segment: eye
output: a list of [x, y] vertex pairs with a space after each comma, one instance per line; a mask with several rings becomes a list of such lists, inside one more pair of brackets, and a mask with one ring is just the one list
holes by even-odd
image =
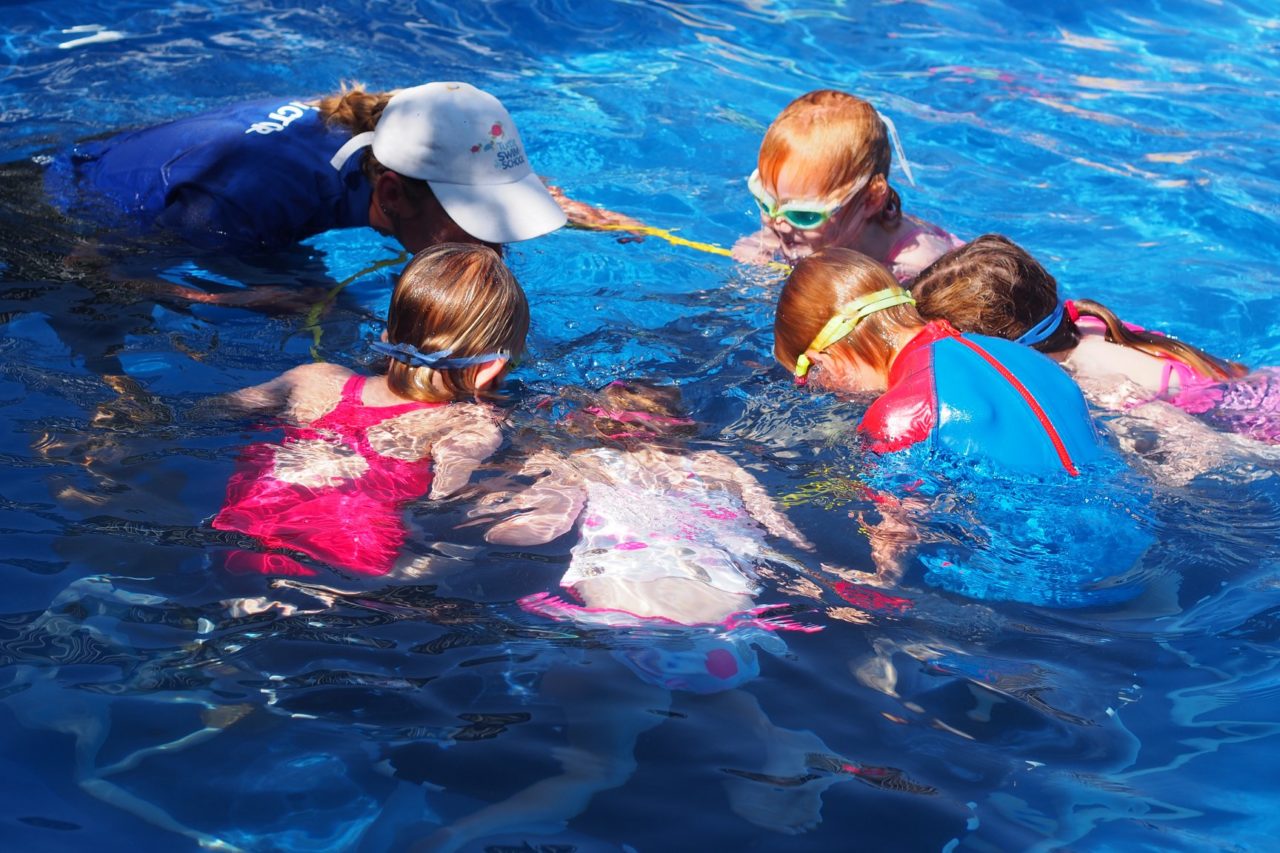
[[826, 214], [822, 212], [808, 211], [788, 211], [785, 216], [792, 224], [801, 229], [807, 229], [815, 227], [823, 222], [826, 218]]

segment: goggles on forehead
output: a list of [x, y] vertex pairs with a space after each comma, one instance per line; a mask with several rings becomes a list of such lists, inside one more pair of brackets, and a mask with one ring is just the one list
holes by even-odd
[[748, 188], [763, 213], [771, 219], [782, 218], [794, 227], [803, 230], [812, 230], [822, 226], [842, 207], [850, 201], [866, 184], [869, 178], [865, 177], [855, 183], [851, 189], [839, 201], [832, 203], [815, 200], [790, 201], [781, 204], [763, 187], [758, 168], [747, 179]]
[[805, 351], [798, 356], [793, 374], [797, 385], [805, 384], [811, 363], [806, 353], [810, 351], [821, 353], [851, 333], [866, 317], [883, 310], [905, 304], [915, 305], [915, 301], [909, 292], [899, 287], [891, 287], [856, 298], [839, 309], [835, 316], [825, 325]]

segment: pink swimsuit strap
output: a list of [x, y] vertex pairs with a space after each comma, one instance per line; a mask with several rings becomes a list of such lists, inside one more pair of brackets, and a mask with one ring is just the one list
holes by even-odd
[[947, 240], [953, 249], [964, 245], [963, 241], [938, 226], [931, 223], [926, 223], [909, 229], [905, 235], [895, 242], [889, 250], [887, 262], [892, 264], [899, 255], [909, 246], [918, 240], [921, 235], [928, 234]]
[[388, 406], [368, 406], [361, 401], [367, 377], [360, 375], [354, 375], [344, 384], [338, 404], [331, 410], [298, 432], [299, 437], [310, 438], [319, 437], [319, 431], [335, 434], [367, 457], [371, 454], [377, 455], [367, 441], [367, 430], [383, 422], [413, 411], [440, 407], [445, 403], [412, 401]]
[[1188, 365], [1170, 356], [1163, 359], [1167, 362], [1163, 368], [1158, 396], [1163, 397], [1168, 396], [1170, 382], [1173, 376], [1177, 376], [1179, 383], [1179, 390], [1189, 390], [1195, 385], [1201, 383], [1202, 379], [1198, 373]]

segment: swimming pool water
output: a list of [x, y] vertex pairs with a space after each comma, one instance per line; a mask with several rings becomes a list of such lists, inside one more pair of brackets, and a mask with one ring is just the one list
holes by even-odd
[[[755, 224], [745, 184], [765, 125], [797, 93], [830, 85], [866, 95], [895, 120], [919, 186], [894, 173], [907, 210], [966, 236], [1004, 232], [1042, 259], [1069, 295], [1100, 299], [1127, 318], [1253, 365], [1280, 364], [1276, 155], [1279, 15], [1266, 3], [1131, 0], [1087, 10], [1071, 3], [638, 2], [361, 3], [338, 0], [310, 10], [278, 2], [183, 2], [8, 3], [0, 84], [2, 198], [0, 205], [0, 426], [8, 475], [0, 489], [5, 604], [0, 615], [0, 848], [19, 850], [145, 849], [390, 850], [552, 774], [569, 732], [542, 676], [559, 660], [590, 666], [601, 650], [647, 638], [567, 631], [520, 611], [516, 598], [555, 586], [569, 548], [484, 549], [477, 533], [453, 530], [467, 509], [459, 502], [413, 509], [427, 536], [416, 546], [457, 570], [391, 585], [324, 578], [343, 591], [313, 615], [230, 617], [220, 601], [245, 591], [217, 565], [234, 540], [210, 528], [238, 449], [261, 433], [193, 416], [198, 399], [263, 380], [318, 353], [343, 364], [366, 362], [395, 268], [358, 278], [315, 325], [304, 315], [153, 303], [95, 271], [63, 227], [35, 202], [26, 164], [76, 139], [249, 98], [321, 94], [352, 78], [382, 88], [461, 78], [498, 94], [516, 118], [536, 169], [571, 195], [724, 247]], [[871, 566], [858, 518], [876, 513], [858, 485], [867, 470], [844, 440], [861, 409], [792, 389], [770, 355], [774, 275], [661, 241], [568, 230], [512, 248], [507, 257], [533, 302], [532, 354], [516, 374], [514, 423], [546, 431], [534, 399], [561, 386], [648, 375], [678, 380], [704, 429], [701, 444], [727, 452], [758, 476], [820, 549], [806, 572], [777, 569], [766, 598], [825, 630], [785, 636], [787, 652], [761, 656], [761, 676], [746, 686], [776, 726], [799, 733], [772, 745], [812, 757], [805, 767], [768, 766], [761, 737], [695, 697], [652, 708], [632, 678], [600, 676], [604, 706], [661, 720], [638, 739], [634, 774], [595, 798], [566, 830], [508, 832], [485, 845], [568, 844], [580, 849], [1273, 850], [1277, 836], [1280, 487], [1274, 456], [1239, 451], [1178, 482], [1151, 476], [1181, 461], [1158, 444], [1112, 496], [1143, 495], [1137, 525], [1152, 541], [1129, 584], [1144, 592], [1068, 610], [966, 596], [931, 586], [918, 568], [890, 591], [824, 572]], [[211, 287], [269, 283], [304, 289], [308, 299], [400, 249], [372, 233], [329, 234], [255, 265], [154, 246], [119, 259], [116, 272]], [[967, 536], [964, 488], [953, 488], [920, 521], [936, 549]], [[312, 606], [325, 591], [284, 584], [271, 593]], [[1145, 448], [1140, 426], [1116, 427]]]

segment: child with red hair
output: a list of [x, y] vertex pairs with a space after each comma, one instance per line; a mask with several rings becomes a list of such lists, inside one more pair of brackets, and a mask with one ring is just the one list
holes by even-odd
[[[889, 268], [899, 282], [907, 282], [938, 257], [964, 243], [940, 227], [905, 214], [898, 192], [888, 183], [892, 141], [898, 143], [894, 126], [867, 101], [839, 90], [815, 90], [796, 99], [781, 112], [767, 130], [759, 152], [758, 167], [747, 180], [760, 211], [762, 230], [737, 242], [733, 253], [741, 261], [761, 262], [778, 253], [792, 263], [826, 246], [854, 249]], [[909, 166], [898, 145], [900, 164], [910, 180]]]

